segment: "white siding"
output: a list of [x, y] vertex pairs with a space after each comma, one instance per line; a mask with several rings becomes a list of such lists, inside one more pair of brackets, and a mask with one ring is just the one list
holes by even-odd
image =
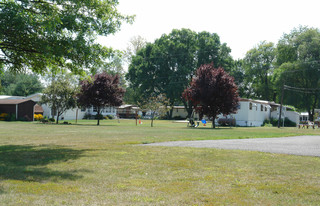
[[[238, 103], [240, 103], [240, 107], [236, 113], [234, 114], [228, 115], [227, 118], [235, 118], [236, 121], [236, 125], [241, 126], [252, 126], [257, 127], [255, 126], [260, 126], [263, 124], [264, 120], [268, 119], [270, 115], [270, 109], [268, 105], [264, 104], [254, 103], [252, 101], [252, 109], [250, 111], [250, 104], [251, 102], [247, 101], [242, 101]], [[225, 118], [221, 115], [219, 115], [219, 118]], [[263, 111], [261, 111], [261, 106], [263, 107]], [[264, 110], [267, 108], [267, 111]]]

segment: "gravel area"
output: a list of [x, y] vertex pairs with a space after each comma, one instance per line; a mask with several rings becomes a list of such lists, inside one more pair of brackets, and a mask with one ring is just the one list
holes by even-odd
[[208, 148], [230, 149], [241, 150], [258, 151], [271, 153], [290, 154], [294, 155], [313, 156], [320, 156], [320, 136], [296, 136], [294, 137], [270, 138], [246, 139], [239, 139], [217, 140], [212, 140], [190, 141], [182, 141], [162, 142], [158, 143], [144, 144], [144, 146], [155, 146], [178, 147], [185, 147]]

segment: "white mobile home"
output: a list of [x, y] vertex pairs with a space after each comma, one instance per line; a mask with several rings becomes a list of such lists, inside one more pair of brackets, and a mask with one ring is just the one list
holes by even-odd
[[270, 111], [271, 107], [267, 101], [258, 100], [244, 99], [240, 99], [239, 104], [238, 111], [234, 114], [228, 116], [230, 116], [236, 120], [236, 125], [241, 126], [261, 126], [265, 120], [270, 118]]
[[[84, 118], [86, 114], [95, 115], [97, 114], [97, 111], [95, 107], [90, 107], [88, 108], [76, 108], [68, 110], [61, 115], [59, 120], [67, 120], [82, 119]], [[114, 107], [106, 107], [102, 109], [102, 113], [100, 113], [104, 116], [109, 115], [116, 116], [117, 114], [117, 109]], [[56, 115], [48, 105], [44, 104], [42, 104], [43, 111], [43, 116], [51, 117]], [[24, 98], [29, 99], [30, 99], [36, 102], [39, 102], [41, 99], [42, 94], [41, 93], [37, 93]]]

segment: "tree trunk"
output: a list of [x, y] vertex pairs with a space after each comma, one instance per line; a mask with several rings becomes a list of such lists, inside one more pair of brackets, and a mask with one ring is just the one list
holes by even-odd
[[173, 111], [173, 107], [171, 107], [171, 108], [167, 113], [167, 119], [171, 120], [172, 118]]
[[60, 115], [58, 111], [57, 113], [57, 117], [56, 124], [58, 124]]
[[191, 101], [185, 102], [187, 101], [183, 101], [184, 106], [187, 112], [187, 118], [190, 118], [192, 114], [192, 112], [193, 110]]
[[97, 107], [97, 124], [99, 127], [100, 123], [100, 109], [101, 108]]
[[268, 75], [266, 75], [265, 78], [265, 91], [266, 99], [265, 100], [269, 101], [270, 100], [269, 97], [269, 90], [268, 79]]
[[155, 112], [152, 112], [151, 119], [151, 127], [153, 127], [153, 123], [154, 117]]
[[311, 110], [309, 114], [309, 119], [310, 121], [314, 121], [315, 109], [315, 108], [317, 104], [317, 98], [318, 100], [317, 95], [315, 95], [313, 104]]
[[77, 124], [78, 116], [78, 107], [76, 110], [76, 120], [75, 124]]
[[215, 114], [212, 118], [212, 128], [215, 129], [216, 128], [215, 123], [216, 116]]
[[308, 115], [309, 119], [308, 117], [309, 121], [313, 121], [313, 117], [312, 113], [310, 109], [308, 109]]

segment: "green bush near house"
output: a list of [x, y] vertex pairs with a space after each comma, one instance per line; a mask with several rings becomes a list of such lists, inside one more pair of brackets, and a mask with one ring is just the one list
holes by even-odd
[[109, 117], [107, 118], [111, 120], [114, 119], [114, 116], [112, 115], [106, 115], [106, 117]]
[[99, 120], [97, 119], [103, 120], [104, 118], [102, 114], [96, 114], [95, 116], [94, 114], [94, 119]]
[[[264, 121], [262, 126], [266, 126], [266, 125], [270, 124], [274, 127], [277, 127], [278, 125], [278, 119], [271, 118], [270, 120], [266, 120]], [[292, 121], [287, 118], [285, 118], [284, 125], [286, 127], [295, 127], [297, 126], [295, 122]], [[283, 119], [281, 119], [280, 124], [282, 128], [283, 123]]]

